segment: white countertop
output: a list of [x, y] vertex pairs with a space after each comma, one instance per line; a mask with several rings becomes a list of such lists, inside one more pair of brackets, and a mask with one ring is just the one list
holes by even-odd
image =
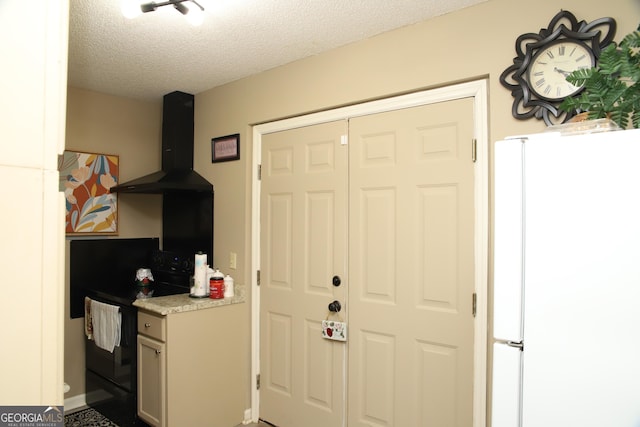
[[134, 306], [160, 315], [212, 308], [245, 302], [245, 297], [244, 286], [240, 286], [236, 285], [234, 291], [234, 297], [218, 299], [206, 298], [191, 298], [188, 293], [159, 297], [154, 297], [143, 299], [136, 299], [133, 303]]

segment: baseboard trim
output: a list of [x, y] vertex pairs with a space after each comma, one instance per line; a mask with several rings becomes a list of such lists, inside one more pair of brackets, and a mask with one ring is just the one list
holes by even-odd
[[86, 401], [86, 394], [81, 394], [79, 395], [73, 396], [64, 400], [64, 408], [65, 414], [75, 410], [80, 409], [87, 406]]

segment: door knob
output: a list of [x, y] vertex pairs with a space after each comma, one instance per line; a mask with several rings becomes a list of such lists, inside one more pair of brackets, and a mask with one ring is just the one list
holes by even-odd
[[336, 275], [337, 276], [333, 276], [332, 281], [333, 286], [337, 287], [341, 285], [341, 279], [340, 277]]
[[338, 311], [339, 313], [341, 309], [341, 305], [339, 301], [335, 300], [328, 305], [328, 307], [329, 311], [337, 313]]

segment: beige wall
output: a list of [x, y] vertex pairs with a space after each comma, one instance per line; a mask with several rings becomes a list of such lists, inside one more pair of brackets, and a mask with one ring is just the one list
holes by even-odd
[[[251, 231], [251, 126], [278, 119], [469, 80], [487, 78], [489, 83], [489, 137], [493, 141], [509, 135], [542, 131], [546, 127], [538, 120], [519, 121], [511, 117], [512, 98], [510, 92], [501, 86], [498, 79], [503, 70], [513, 63], [515, 40], [520, 34], [539, 31], [562, 9], [570, 11], [580, 20], [589, 21], [611, 15], [618, 23], [617, 35], [623, 35], [635, 29], [640, 19], [640, 3], [636, 0], [540, 0], [527, 2], [510, 0], [490, 0], [485, 3], [296, 62], [198, 94], [196, 98], [195, 168], [215, 185], [214, 264], [227, 271], [229, 251], [238, 252], [238, 270], [230, 272], [240, 284], [250, 279]], [[210, 138], [241, 132], [241, 161], [214, 164], [210, 163]], [[250, 329], [250, 304], [246, 304], [246, 323], [238, 326], [239, 332], [246, 335], [246, 349], [238, 360], [246, 365], [247, 407], [249, 407]]]
[[[120, 180], [129, 180], [160, 169], [162, 101], [152, 103], [111, 96], [74, 88], [68, 88], [67, 105], [66, 150], [91, 152], [120, 155]], [[159, 237], [161, 232], [161, 196], [123, 194], [118, 197], [119, 237]], [[68, 398], [84, 393], [84, 338], [83, 319], [70, 319], [68, 298], [69, 290], [69, 237], [65, 243], [66, 258], [65, 291], [65, 358], [64, 363], [65, 381], [71, 388], [64, 398]]]
[[[542, 131], [546, 126], [539, 120], [518, 121], [511, 116], [512, 97], [509, 91], [499, 84], [499, 76], [512, 62], [516, 37], [527, 32], [539, 32], [560, 9], [569, 10], [579, 18], [589, 21], [606, 16], [616, 18], [619, 36], [636, 28], [640, 18], [640, 3], [636, 0], [618, 0], [611, 2], [592, 0], [539, 0], [535, 2], [515, 2], [511, 0], [490, 0], [485, 3], [296, 62], [198, 94], [196, 98], [195, 169], [214, 183], [216, 195], [214, 264], [223, 268], [228, 266], [228, 252], [234, 251], [239, 253], [237, 277], [243, 284], [249, 276], [248, 265], [250, 253], [251, 126], [278, 119], [473, 79], [489, 78], [489, 123], [490, 139], [495, 141], [509, 135]], [[210, 138], [241, 132], [241, 161], [214, 164], [210, 163]]]
[[[522, 33], [540, 31], [560, 9], [572, 11], [579, 20], [591, 21], [608, 15], [618, 22], [618, 37], [634, 29], [640, 21], [640, 2], [636, 0], [538, 0], [534, 2], [507, 0], [490, 0], [480, 5], [388, 33], [228, 84], [196, 95], [194, 168], [212, 183], [215, 189], [214, 265], [233, 276], [238, 284], [246, 284], [250, 277], [251, 233], [251, 126], [273, 120], [474, 79], [487, 78], [489, 82], [489, 138], [494, 141], [508, 135], [542, 131], [546, 126], [537, 120], [519, 121], [511, 117], [512, 96], [498, 81], [500, 73], [512, 63], [515, 39]], [[128, 179], [155, 170], [159, 165], [160, 103], [152, 105], [70, 89], [67, 136], [67, 149], [88, 149], [121, 155], [121, 179]], [[160, 221], [137, 196], [123, 195], [120, 199], [121, 237], [129, 237], [142, 230], [145, 221]], [[210, 138], [233, 133], [241, 133], [241, 160], [211, 164]], [[71, 338], [81, 336], [81, 322], [66, 320], [65, 370], [76, 379], [83, 360], [83, 352]], [[245, 337], [245, 348], [238, 356], [238, 363], [245, 366], [245, 375], [240, 380], [246, 388], [245, 408], [250, 406], [250, 303], [243, 304], [245, 321], [235, 326], [238, 334]], [[229, 251], [238, 253], [237, 270], [229, 270]], [[134, 120], [129, 119], [134, 112], [143, 113]], [[149, 230], [158, 230], [160, 225], [156, 222]], [[105, 125], [105, 116], [110, 119], [111, 126]], [[125, 115], [120, 109], [126, 107], [130, 113]], [[133, 138], [131, 132], [140, 132], [139, 137]]]

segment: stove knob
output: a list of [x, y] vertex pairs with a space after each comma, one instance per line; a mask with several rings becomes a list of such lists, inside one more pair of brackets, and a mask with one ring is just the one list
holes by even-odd
[[158, 252], [157, 252], [152, 255], [152, 262], [153, 264], [156, 268], [161, 267], [164, 265], [164, 262], [162, 254]]

